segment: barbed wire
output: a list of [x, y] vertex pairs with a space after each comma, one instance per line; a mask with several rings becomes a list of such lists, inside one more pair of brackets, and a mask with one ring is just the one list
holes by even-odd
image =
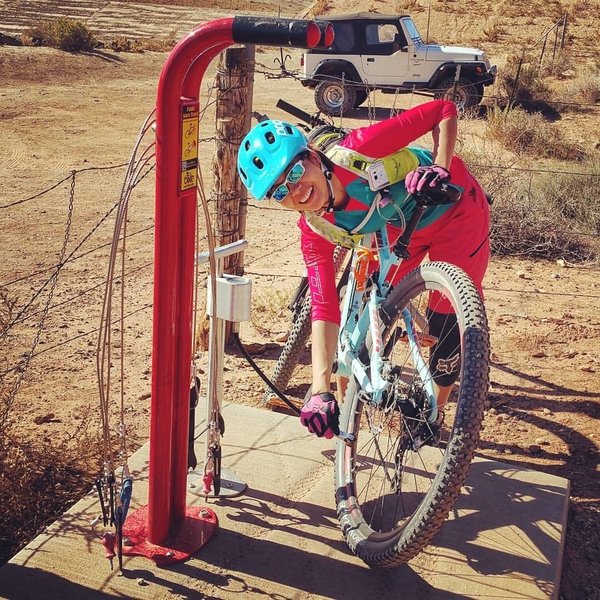
[[[118, 201], [112, 206], [105, 213], [67, 256], [64, 248], [63, 259], [53, 265], [5, 283], [0, 286], [6, 288], [49, 271], [53, 274], [45, 281], [21, 309], [9, 325], [9, 327], [26, 322], [36, 316], [43, 314], [45, 318], [49, 311], [68, 306], [102, 286], [104, 282], [91, 286], [64, 300], [55, 304], [48, 303], [44, 309], [25, 315], [27, 310], [48, 285], [55, 283], [59, 273], [66, 265], [107, 247], [110, 243], [101, 244], [79, 254], [77, 252], [94, 234], [98, 229], [110, 216], [118, 205]], [[114, 165], [89, 167], [72, 171], [70, 175], [38, 193], [26, 198], [3, 204], [0, 208], [8, 209], [39, 198], [71, 179], [72, 183], [71, 205], [74, 198], [74, 182], [77, 175], [87, 171], [92, 171], [116, 169], [126, 167], [128, 163]], [[471, 165], [478, 168], [545, 174], [561, 174], [597, 178], [600, 174], [596, 173], [525, 167], [512, 165], [477, 164]], [[97, 328], [88, 332], [84, 332], [65, 341], [36, 352], [28, 352], [28, 360], [37, 356], [91, 334], [97, 333], [100, 329]], [[265, 259], [284, 250], [289, 247], [289, 242], [248, 260], [245, 265], [250, 265]], [[277, 273], [262, 273], [246, 270], [246, 273], [259, 277], [284, 277], [297, 279], [302, 276]], [[260, 203], [254, 204], [248, 203], [253, 210], [281, 210], [281, 208]], [[127, 234], [128, 238], [150, 231], [154, 226], [151, 225]], [[126, 274], [133, 274], [149, 267], [153, 264], [150, 262], [131, 270]], [[560, 295], [576, 297], [592, 297], [594, 296], [565, 292]], [[218, 137], [212, 136], [198, 140], [202, 143], [214, 142]], [[138, 179], [137, 184], [155, 168], [153, 164]], [[128, 317], [139, 312], [151, 308], [152, 304], [147, 304], [143, 308], [129, 313]], [[524, 291], [498, 288], [501, 292], [520, 293]], [[225, 140], [232, 144], [240, 143], [238, 139]], [[214, 100], [204, 105], [204, 112]], [[540, 294], [546, 293], [550, 295], [555, 293], [539, 291]], [[17, 365], [14, 369], [20, 369], [22, 365]], [[209, 95], [213, 92], [209, 88]]]
[[[32, 355], [32, 359], [40, 355], [55, 349], [66, 345], [72, 342], [92, 334], [97, 334], [100, 330], [100, 326], [93, 329], [79, 334], [61, 342], [43, 349]], [[152, 303], [145, 305], [126, 314], [125, 314], [123, 318], [124, 320], [142, 312], [151, 309], [153, 305]]]
[[38, 198], [48, 193], [63, 183], [69, 180], [72, 176], [83, 172], [95, 170], [107, 170], [125, 167], [129, 163], [124, 163], [122, 164], [109, 166], [95, 167], [91, 167], [73, 170], [70, 174], [55, 184], [48, 188], [30, 197], [15, 201], [4, 205], [0, 205], [0, 209], [4, 209], [16, 206]]
[[[77, 294], [63, 301], [50, 305], [47, 311], [50, 311], [62, 306], [69, 304], [107, 284], [104, 279], [95, 285], [85, 289]], [[149, 267], [154, 265], [153, 261], [125, 272], [125, 276], [128, 277]], [[26, 322], [42, 312], [41, 310], [36, 312], [30, 313], [14, 323], [16, 325]]]
[[[15, 284], [52, 270], [58, 266], [58, 264], [53, 264], [55, 265], [38, 270], [5, 283], [0, 284], [0, 288], [8, 288]], [[67, 264], [74, 262], [88, 255], [103, 249], [111, 245], [111, 242], [107, 242], [82, 253], [64, 261], [63, 267]], [[126, 239], [133, 237], [153, 229], [154, 225], [149, 226], [125, 235]]]

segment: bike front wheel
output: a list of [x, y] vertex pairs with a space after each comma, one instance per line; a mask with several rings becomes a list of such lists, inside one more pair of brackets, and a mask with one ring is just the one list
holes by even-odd
[[[439, 530], [454, 504], [466, 477], [478, 442], [489, 379], [489, 338], [485, 311], [476, 287], [463, 271], [447, 263], [437, 262], [421, 266], [410, 273], [392, 290], [380, 309], [384, 361], [382, 373], [389, 384], [382, 401], [377, 402], [353, 379], [349, 382], [341, 416], [340, 428], [355, 437], [352, 442], [337, 441], [335, 477], [337, 511], [343, 533], [352, 551], [371, 567], [392, 567], [405, 563], [421, 551]], [[442, 374], [434, 372], [434, 363], [441, 370], [453, 365], [455, 369], [453, 392], [444, 407], [444, 424], [439, 427], [431, 423], [436, 410], [430, 394], [436, 381], [449, 382]], [[451, 321], [431, 332], [432, 315], [442, 300], [445, 306], [441, 316]], [[434, 360], [436, 349], [445, 346], [444, 360]], [[367, 344], [359, 354], [368, 362], [369, 348]]]

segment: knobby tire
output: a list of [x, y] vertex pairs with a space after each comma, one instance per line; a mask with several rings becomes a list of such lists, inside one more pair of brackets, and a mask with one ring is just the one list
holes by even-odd
[[[405, 305], [421, 297], [429, 298], [427, 290], [436, 289], [451, 297], [462, 339], [459, 382], [456, 394], [455, 418], [439, 447], [397, 451], [401, 442], [392, 440], [395, 433], [397, 440], [407, 439], [405, 423], [414, 423], [399, 410], [385, 412], [378, 406], [368, 405], [355, 379], [350, 379], [344, 403], [341, 410], [341, 429], [358, 436], [351, 445], [338, 440], [335, 464], [335, 482], [337, 513], [344, 536], [352, 551], [371, 567], [394, 567], [407, 562], [425, 548], [440, 529], [457, 499], [469, 470], [477, 446], [489, 381], [489, 339], [485, 312], [476, 287], [463, 271], [447, 263], [437, 262], [421, 266], [402, 279], [384, 302], [380, 313], [387, 324], [382, 333], [389, 336], [394, 324], [390, 322], [390, 315], [397, 316]], [[424, 477], [423, 498], [415, 501], [416, 494], [397, 488], [414, 484], [418, 477], [411, 474], [404, 461], [405, 455], [415, 461], [420, 471], [426, 470], [426, 461], [433, 464], [431, 476]], [[379, 415], [377, 423], [385, 423], [389, 431], [385, 436], [379, 433], [373, 415]], [[401, 509], [413, 502], [417, 506], [400, 519]], [[384, 444], [393, 449], [394, 461], [389, 453], [384, 458]], [[374, 522], [386, 524], [391, 523], [388, 529], [374, 526]], [[370, 498], [366, 498], [369, 485], [373, 485]], [[372, 459], [362, 455], [372, 451]], [[400, 385], [405, 384], [399, 375]], [[411, 376], [418, 379], [413, 370]]]

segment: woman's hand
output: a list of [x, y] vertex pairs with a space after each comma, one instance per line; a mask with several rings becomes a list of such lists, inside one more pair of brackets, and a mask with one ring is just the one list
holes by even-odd
[[450, 172], [445, 168], [438, 165], [432, 165], [430, 166], [422, 166], [408, 173], [405, 178], [405, 183], [406, 189], [411, 195], [422, 191], [425, 186], [434, 187], [440, 183], [450, 181]]
[[334, 395], [328, 392], [313, 394], [301, 409], [300, 418], [301, 424], [308, 428], [309, 432], [313, 433], [319, 437], [324, 437], [329, 440], [335, 435], [339, 435], [339, 407]]

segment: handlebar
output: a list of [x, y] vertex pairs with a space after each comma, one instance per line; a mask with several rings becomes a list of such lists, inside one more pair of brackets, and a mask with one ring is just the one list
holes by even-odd
[[313, 127], [330, 124], [328, 123], [317, 115], [312, 115], [282, 99], [279, 99], [276, 104], [277, 107], [287, 112], [293, 116]]
[[448, 182], [442, 182], [433, 187], [429, 187], [413, 195], [417, 203], [417, 205], [428, 206], [453, 203], [459, 200], [464, 190], [462, 187]]

